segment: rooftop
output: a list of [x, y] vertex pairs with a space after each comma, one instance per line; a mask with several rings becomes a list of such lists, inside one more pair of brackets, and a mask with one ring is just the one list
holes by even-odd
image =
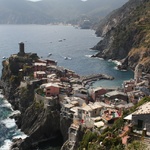
[[45, 83], [47, 84], [42, 84], [41, 87], [45, 87], [45, 88], [53, 86], [54, 87], [60, 87], [60, 85], [55, 83]]
[[47, 75], [47, 78], [52, 78], [56, 77], [56, 74], [51, 74]]
[[34, 73], [39, 74], [46, 74], [45, 71], [37, 71]]
[[127, 96], [126, 95], [126, 94], [122, 92], [118, 91], [112, 91], [105, 94], [108, 98], [109, 97], [119, 95]]
[[133, 113], [133, 115], [144, 114], [150, 114], [150, 102], [148, 102], [144, 104], [137, 108], [139, 109]]
[[94, 92], [104, 89], [103, 87], [96, 87], [98, 88], [94, 88], [93, 91]]
[[102, 108], [101, 104], [98, 102], [94, 102], [96, 103], [91, 103], [82, 107], [81, 109], [86, 111], [90, 111], [100, 108]]
[[71, 104], [64, 104], [65, 109], [66, 108], [70, 108], [69, 109], [75, 106]]
[[75, 113], [76, 115], [78, 111], [79, 108], [81, 108], [76, 106], [74, 107], [73, 107], [69, 110]]
[[46, 63], [39, 63], [35, 62], [37, 63], [33, 63], [33, 66], [46, 66]]

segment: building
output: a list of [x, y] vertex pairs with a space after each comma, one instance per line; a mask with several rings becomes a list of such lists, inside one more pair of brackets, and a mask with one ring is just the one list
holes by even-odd
[[112, 91], [107, 93], [106, 92], [105, 97], [108, 98], [110, 100], [119, 99], [127, 101], [128, 100], [128, 96], [123, 92], [117, 91]]
[[116, 120], [121, 117], [121, 113], [116, 109], [108, 108], [105, 110], [103, 110], [102, 114], [102, 118], [104, 122], [108, 123], [112, 123]]
[[56, 66], [57, 64], [57, 62], [53, 60], [47, 59], [46, 58], [46, 62], [48, 66], [52, 65]]
[[72, 89], [73, 87], [73, 95], [76, 97], [78, 97], [85, 100], [86, 102], [87, 103], [88, 103], [89, 97], [88, 92], [87, 94], [87, 89], [86, 89], [81, 85], [77, 84], [73, 84]]
[[91, 93], [90, 91], [91, 95], [90, 93], [91, 96], [94, 101], [96, 101], [97, 98], [101, 98], [99, 97], [105, 94], [106, 94], [107, 90], [101, 87], [97, 87], [97, 88], [91, 90]]
[[139, 131], [145, 130], [150, 133], [150, 118], [149, 120], [150, 116], [150, 102], [146, 102], [146, 103], [137, 108], [137, 110], [131, 114], [125, 117], [124, 119], [131, 123], [133, 127]]
[[46, 66], [47, 68], [46, 63], [39, 62], [35, 62], [34, 64], [33, 62], [33, 71], [46, 71]]
[[129, 81], [124, 81], [123, 83], [123, 87], [124, 93], [130, 92], [134, 90], [136, 85], [135, 84], [135, 80], [127, 80]]
[[133, 126], [134, 125], [139, 129], [144, 130], [142, 129], [146, 128], [147, 132], [150, 132], [150, 102], [148, 102], [144, 104], [137, 109], [138, 110], [133, 113], [132, 114], [132, 118], [131, 122]]
[[46, 74], [45, 71], [35, 71], [34, 74], [34, 78], [40, 79], [45, 78], [46, 78]]
[[84, 122], [88, 119], [92, 119], [91, 118], [100, 116], [102, 107], [99, 102], [94, 102], [96, 103], [91, 103], [87, 105], [86, 104], [79, 108], [78, 111], [78, 118]]
[[18, 56], [24, 56], [25, 54], [24, 48], [24, 44], [25, 43], [21, 42], [19, 44], [19, 51]]
[[46, 97], [55, 96], [59, 95], [60, 91], [60, 86], [58, 84], [52, 83], [49, 83], [41, 85], [41, 87], [44, 87], [44, 92], [45, 90]]

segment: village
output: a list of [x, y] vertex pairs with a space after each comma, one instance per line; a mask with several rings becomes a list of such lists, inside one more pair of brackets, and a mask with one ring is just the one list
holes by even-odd
[[[78, 129], [82, 126], [90, 129], [100, 134], [106, 127], [111, 125], [118, 119], [122, 117], [123, 111], [132, 108], [136, 104], [144, 97], [150, 95], [149, 87], [150, 85], [150, 75], [142, 73], [142, 72], [137, 65], [134, 74], [134, 78], [123, 82], [122, 87], [118, 89], [112, 89], [101, 87], [90, 87], [90, 83], [98, 79], [99, 80], [111, 80], [114, 78], [107, 75], [100, 74], [81, 77], [74, 72], [63, 67], [57, 66], [57, 62], [53, 60], [48, 59], [44, 60], [42, 59], [38, 59], [32, 63], [32, 70], [33, 74], [32, 78], [28, 74], [24, 75], [24, 80], [21, 82], [20, 87], [24, 87], [28, 84], [36, 84], [40, 86], [35, 90], [35, 100], [39, 103], [43, 103], [46, 110], [56, 103], [59, 103], [61, 107], [60, 114], [62, 118], [66, 118], [71, 120], [72, 122], [68, 132], [68, 142], [71, 148], [73, 147], [77, 139]], [[137, 126], [139, 132], [142, 134], [143, 130], [146, 131], [145, 135], [150, 135], [150, 102], [147, 103], [138, 108], [135, 112], [124, 118], [129, 126]], [[24, 43], [20, 43], [20, 51], [17, 55], [22, 57], [25, 55], [24, 48]], [[128, 137], [122, 136], [122, 140], [123, 144], [127, 144]], [[23, 69], [24, 68], [20, 68], [19, 72], [22, 73]], [[121, 135], [125, 134], [122, 131]], [[15, 57], [16, 55], [12, 56]]]

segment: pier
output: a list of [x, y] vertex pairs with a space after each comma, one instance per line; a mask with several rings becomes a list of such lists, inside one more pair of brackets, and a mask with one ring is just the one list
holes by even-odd
[[83, 76], [82, 75], [81, 80], [84, 86], [91, 83], [92, 82], [104, 79], [107, 80], [113, 80], [114, 78], [114, 77], [104, 74], [91, 74], [93, 75]]

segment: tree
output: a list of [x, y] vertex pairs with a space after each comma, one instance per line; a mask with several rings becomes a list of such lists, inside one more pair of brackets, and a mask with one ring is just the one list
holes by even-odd
[[145, 150], [147, 147], [145, 144], [140, 141], [134, 141], [127, 146], [127, 150]]

